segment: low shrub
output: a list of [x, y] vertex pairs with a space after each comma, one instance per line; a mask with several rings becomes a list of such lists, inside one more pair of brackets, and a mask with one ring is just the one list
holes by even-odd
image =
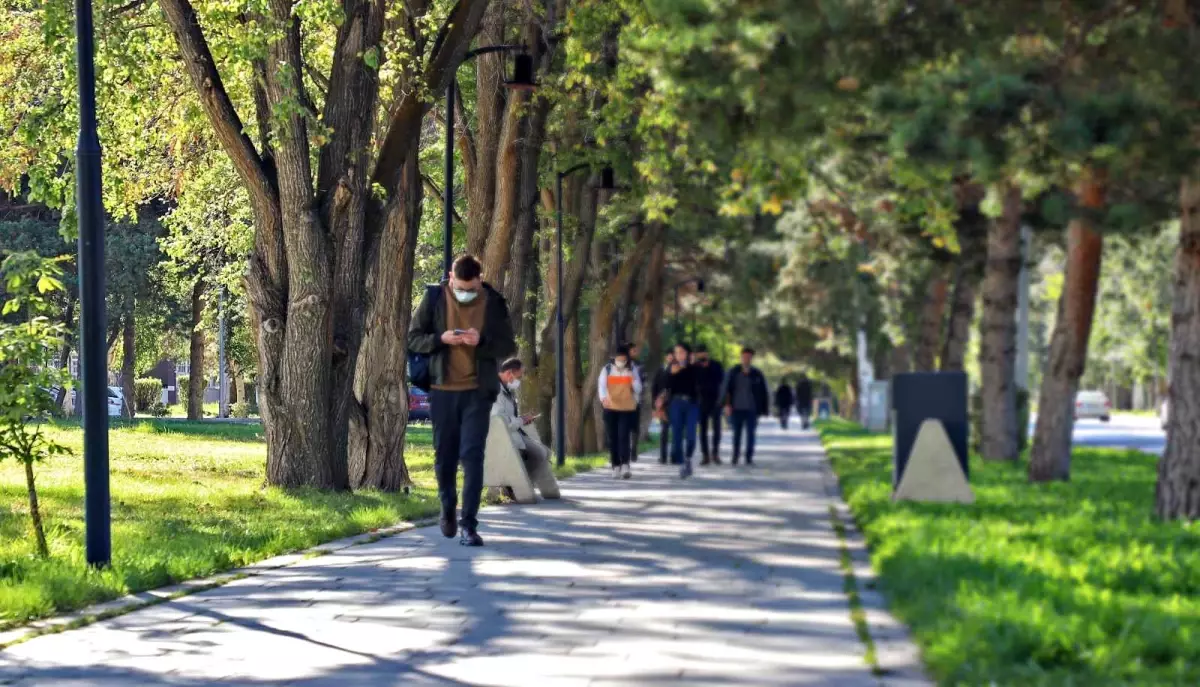
[[143, 378], [135, 380], [134, 391], [134, 403], [136, 412], [147, 412], [156, 404], [160, 404], [162, 399], [162, 392], [163, 386], [161, 380], [154, 378]]

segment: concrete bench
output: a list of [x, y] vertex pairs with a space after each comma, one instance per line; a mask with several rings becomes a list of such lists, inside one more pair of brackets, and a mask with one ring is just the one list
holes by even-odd
[[[560, 497], [559, 487], [549, 460], [526, 459], [514, 445], [505, 423], [500, 417], [491, 417], [485, 448], [484, 473], [484, 486], [490, 488], [510, 488], [517, 503], [536, 503], [538, 491], [545, 499], [556, 499]], [[532, 439], [537, 440], [536, 432], [530, 427], [525, 430]]]

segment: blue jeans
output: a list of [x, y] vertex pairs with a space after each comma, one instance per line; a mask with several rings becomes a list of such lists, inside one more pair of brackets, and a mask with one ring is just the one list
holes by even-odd
[[697, 427], [699, 419], [699, 406], [694, 402], [683, 399], [672, 399], [669, 406], [669, 416], [671, 427], [672, 453], [672, 462], [676, 464], [684, 464], [684, 442], [686, 437], [686, 455], [688, 464], [695, 451], [697, 440]]
[[758, 412], [752, 411], [734, 410], [731, 418], [733, 429], [733, 455], [732, 460], [733, 464], [738, 464], [743, 431], [746, 435], [746, 461], [748, 465], [753, 463], [756, 431], [758, 422]]

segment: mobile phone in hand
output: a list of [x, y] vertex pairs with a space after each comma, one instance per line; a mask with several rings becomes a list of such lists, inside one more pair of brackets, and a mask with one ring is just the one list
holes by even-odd
[[455, 329], [453, 333], [456, 335], [463, 335], [467, 333], [467, 330]]

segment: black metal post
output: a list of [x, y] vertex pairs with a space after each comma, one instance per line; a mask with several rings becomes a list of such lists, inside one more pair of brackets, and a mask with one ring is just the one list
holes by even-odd
[[111, 526], [107, 398], [104, 212], [102, 197], [101, 155], [96, 120], [92, 0], [76, 0], [77, 65], [80, 126], [77, 147], [78, 278], [81, 304], [80, 367], [83, 398], [86, 561], [94, 567], [107, 567], [111, 560]]
[[446, 128], [444, 181], [444, 217], [443, 276], [449, 278], [453, 257], [453, 220], [454, 208], [453, 204], [454, 166], [454, 134], [455, 122], [454, 103], [456, 79], [450, 79], [446, 91]]
[[565, 358], [565, 324], [563, 314], [564, 282], [563, 268], [563, 224], [562, 189], [563, 173], [556, 173], [556, 226], [557, 248], [557, 279], [556, 320], [557, 333], [556, 340], [556, 421], [557, 425], [555, 429], [556, 457], [557, 465], [561, 467], [566, 462], [565, 445], [566, 411]]

